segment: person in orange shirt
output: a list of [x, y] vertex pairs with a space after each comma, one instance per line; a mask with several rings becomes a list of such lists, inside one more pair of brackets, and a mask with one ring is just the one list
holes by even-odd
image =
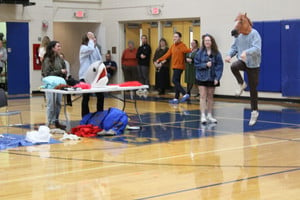
[[[171, 65], [173, 70], [173, 74], [172, 81], [175, 87], [175, 97], [174, 99], [169, 101], [169, 103], [176, 104], [180, 102], [184, 102], [190, 98], [190, 95], [186, 93], [185, 89], [182, 87], [180, 82], [182, 73], [185, 68], [185, 54], [191, 52], [191, 49], [186, 46], [181, 40], [182, 34], [179, 32], [175, 32], [173, 36], [173, 39], [174, 43], [166, 53], [164, 56], [160, 57], [157, 61], [158, 63], [162, 62], [163, 63], [167, 61], [165, 60], [171, 56], [172, 56], [172, 58]], [[181, 98], [179, 102], [180, 93], [182, 93], [183, 97]]]
[[126, 82], [129, 81], [137, 81], [139, 80], [138, 75], [138, 70], [137, 65], [138, 67], [138, 61], [136, 57], [137, 51], [137, 50], [134, 46], [134, 42], [132, 41], [128, 41], [128, 48], [123, 51], [121, 60], [123, 73], [124, 73], [124, 78]]

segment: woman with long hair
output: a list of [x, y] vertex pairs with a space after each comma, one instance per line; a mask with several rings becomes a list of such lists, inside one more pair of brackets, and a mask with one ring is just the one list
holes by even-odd
[[161, 38], [159, 42], [159, 46], [156, 50], [154, 55], [153, 60], [156, 70], [155, 77], [155, 90], [156, 88], [159, 92], [159, 95], [161, 95], [165, 94], [165, 90], [169, 88], [170, 86], [170, 74], [169, 76], [170, 59], [167, 59], [166, 62], [162, 63], [163, 62], [159, 63], [156, 62], [158, 58], [162, 57], [168, 50], [169, 49], [168, 46], [167, 41], [163, 38]]
[[[64, 60], [61, 58], [60, 54], [61, 48], [61, 44], [57, 41], [51, 41], [48, 45], [46, 49], [46, 53], [45, 53], [43, 62], [42, 63], [42, 75], [43, 77], [52, 76], [57, 76], [65, 78], [67, 73], [67, 72]], [[47, 113], [48, 123], [49, 128], [60, 128], [65, 130], [66, 126], [60, 124], [59, 121], [59, 116], [61, 108], [62, 94], [58, 94], [52, 95], [54, 94], [50, 92], [46, 92], [47, 109]]]
[[[200, 101], [201, 119], [201, 123], [205, 124], [207, 121], [213, 123], [217, 123], [217, 120], [212, 116], [212, 112], [214, 100], [213, 98], [214, 94], [215, 88], [216, 87], [220, 86], [220, 80], [222, 76], [223, 70], [223, 62], [222, 57], [219, 51], [214, 37], [209, 34], [202, 35], [202, 45], [200, 49], [194, 58], [194, 64], [196, 68], [196, 82], [198, 86], [200, 94]], [[207, 115], [205, 114], [207, 110]]]
[[50, 42], [50, 38], [48, 36], [44, 36], [41, 42], [41, 44], [38, 51], [38, 55], [41, 62], [43, 61], [45, 53], [46, 53], [46, 49], [48, 45]]

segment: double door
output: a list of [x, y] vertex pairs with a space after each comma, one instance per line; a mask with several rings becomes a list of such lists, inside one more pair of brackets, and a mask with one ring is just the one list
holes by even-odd
[[[130, 40], [135, 43], [137, 49], [140, 44], [140, 39], [141, 35], [147, 35], [148, 39], [148, 42], [151, 47], [152, 51], [151, 60], [153, 59], [154, 53], [158, 46], [160, 38], [164, 37], [167, 41], [169, 47], [173, 44], [173, 32], [177, 31], [182, 33], [182, 41], [189, 47], [192, 40], [196, 39], [200, 42], [200, 24], [195, 24], [191, 21], [171, 21], [151, 22], [147, 22], [131, 24], [131, 23], [126, 24], [125, 29], [126, 44]], [[155, 85], [155, 68], [152, 62], [150, 64], [150, 76], [149, 74], [150, 81], [150, 85]], [[184, 80], [184, 73], [182, 76], [182, 84], [185, 85]], [[170, 70], [170, 78], [172, 75], [172, 70]]]

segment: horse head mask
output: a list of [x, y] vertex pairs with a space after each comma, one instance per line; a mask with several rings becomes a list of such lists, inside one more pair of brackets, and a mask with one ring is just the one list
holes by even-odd
[[252, 24], [251, 20], [247, 17], [247, 13], [243, 14], [241, 13], [236, 17], [235, 22], [235, 26], [233, 30], [231, 31], [231, 35], [235, 37], [237, 37], [240, 33], [246, 35], [247, 35], [251, 32], [253, 24]]

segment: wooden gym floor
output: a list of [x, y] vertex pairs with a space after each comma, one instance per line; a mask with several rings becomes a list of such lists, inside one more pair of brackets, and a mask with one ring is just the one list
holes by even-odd
[[[159, 99], [155, 94], [150, 97], [140, 97], [138, 103], [138, 109], [144, 122], [140, 123], [134, 113], [134, 108], [129, 104], [125, 111], [130, 115], [130, 126], [141, 126], [140, 130], [127, 130], [124, 135], [109, 137], [83, 138], [79, 141], [66, 141], [56, 144], [46, 144], [0, 150], [0, 200], [21, 200], [25, 199], [40, 200], [48, 199], [55, 200], [112, 200], [140, 199], [200, 200], [258, 199], [271, 200], [278, 199], [283, 200], [300, 199], [300, 104], [288, 103], [260, 102], [259, 108], [260, 112], [259, 120], [255, 126], [249, 128], [248, 121], [250, 116], [249, 103], [241, 100], [229, 101], [222, 99], [215, 99], [214, 114], [218, 121], [217, 125], [211, 124], [204, 126], [200, 124], [199, 105], [198, 100], [194, 97], [189, 103], [185, 103], [174, 106], [168, 104], [171, 94]], [[46, 123], [46, 110], [44, 98], [40, 95], [26, 99], [10, 99], [9, 104], [9, 110], [21, 110], [25, 126], [21, 128], [7, 127], [0, 127], [0, 133], [20, 134], [24, 135], [35, 127]], [[74, 122], [80, 120], [80, 100], [74, 102], [72, 107], [67, 107], [68, 117]], [[110, 98], [105, 98], [105, 107], [115, 107], [122, 108], [122, 103]], [[63, 135], [55, 134], [52, 138], [59, 139]], [[96, 103], [92, 97], [91, 104], [93, 110]], [[65, 120], [63, 112], [59, 117]], [[5, 123], [4, 119], [0, 118], [0, 123]]]

